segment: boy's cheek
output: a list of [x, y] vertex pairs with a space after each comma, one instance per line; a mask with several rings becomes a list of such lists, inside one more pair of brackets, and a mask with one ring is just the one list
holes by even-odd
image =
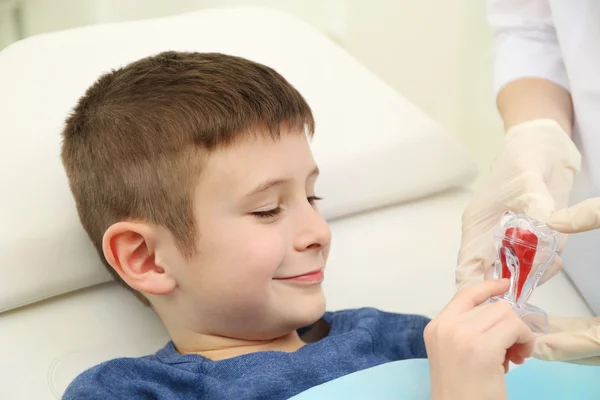
[[236, 263], [241, 267], [253, 273], [272, 278], [275, 272], [283, 262], [286, 256], [286, 247], [282, 235], [270, 233], [270, 234], [244, 238], [236, 250], [235, 246], [230, 250], [234, 251], [238, 258]]
[[213, 282], [218, 280], [218, 285], [230, 287], [239, 293], [261, 289], [264, 290], [265, 286], [270, 283], [283, 262], [285, 253], [276, 247], [272, 247], [264, 248], [259, 245], [253, 246], [252, 243], [245, 243], [244, 248], [230, 249], [228, 254], [218, 259], [212, 267]]

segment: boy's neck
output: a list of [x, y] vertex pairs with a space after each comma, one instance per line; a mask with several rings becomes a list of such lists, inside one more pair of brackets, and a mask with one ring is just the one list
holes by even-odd
[[271, 340], [259, 341], [252, 341], [222, 337], [204, 335], [196, 338], [195, 343], [186, 345], [174, 340], [174, 343], [179, 353], [184, 354], [198, 354], [214, 361], [222, 360], [256, 352], [269, 351], [295, 352], [306, 344], [300, 337], [296, 331], [283, 336]]

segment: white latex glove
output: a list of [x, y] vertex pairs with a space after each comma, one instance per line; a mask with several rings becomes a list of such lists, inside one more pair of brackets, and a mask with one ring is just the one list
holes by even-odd
[[[465, 209], [462, 221], [462, 240], [456, 272], [456, 283], [460, 288], [492, 277], [495, 254], [494, 232], [503, 213], [508, 210], [518, 213], [524, 213], [533, 218], [543, 221], [555, 210], [566, 206], [570, 195], [575, 174], [579, 172], [582, 157], [574, 144], [558, 123], [552, 120], [536, 120], [515, 126], [507, 132], [504, 146], [495, 161], [490, 175]], [[562, 266], [562, 260], [558, 256], [553, 266], [549, 267], [541, 281], [546, 280], [557, 273]]]
[[575, 364], [592, 365], [600, 365], [600, 317], [585, 319], [587, 318], [573, 318], [557, 317], [549, 316], [550, 333], [546, 335], [540, 336], [536, 339], [533, 356], [539, 359], [551, 361], [561, 361]]
[[[568, 318], [550, 317], [551, 334], [537, 338], [534, 353], [535, 358], [590, 365], [600, 365], [600, 317], [587, 319], [581, 318]], [[600, 229], [600, 198], [591, 198], [569, 208], [560, 210], [548, 217], [547, 223], [551, 228], [566, 234], [579, 233], [596, 229]]]

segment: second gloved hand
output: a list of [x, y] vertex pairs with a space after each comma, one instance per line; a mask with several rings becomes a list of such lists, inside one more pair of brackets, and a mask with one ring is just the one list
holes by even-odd
[[[534, 356], [540, 359], [590, 365], [600, 365], [600, 317], [586, 319], [582, 318], [572, 318], [550, 317], [551, 333], [541, 337], [536, 340]], [[590, 198], [569, 208], [558, 210], [548, 218], [547, 222], [550, 227], [565, 234], [576, 234], [600, 228], [600, 198]]]
[[[503, 213], [508, 210], [518, 213], [524, 213], [533, 218], [543, 221], [555, 210], [566, 206], [570, 195], [575, 174], [580, 170], [581, 156], [574, 144], [558, 123], [552, 120], [537, 120], [516, 125], [507, 132], [504, 146], [495, 161], [490, 175], [475, 195], [465, 210], [462, 222], [462, 239], [456, 274], [456, 281], [459, 288], [487, 279], [491, 278], [495, 256], [494, 232]], [[543, 279], [546, 280], [558, 272], [563, 264], [558, 256], [555, 264], [549, 268]]]

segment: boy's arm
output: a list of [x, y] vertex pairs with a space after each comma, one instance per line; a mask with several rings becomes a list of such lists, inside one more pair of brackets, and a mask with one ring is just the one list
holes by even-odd
[[532, 354], [535, 336], [508, 304], [501, 302], [483, 304], [491, 297], [505, 293], [509, 287], [508, 279], [498, 281], [486, 281], [470, 287], [459, 292], [446, 307], [425, 329], [425, 341], [429, 358], [432, 400], [503, 400], [507, 399], [505, 379], [509, 361], [520, 365]]

